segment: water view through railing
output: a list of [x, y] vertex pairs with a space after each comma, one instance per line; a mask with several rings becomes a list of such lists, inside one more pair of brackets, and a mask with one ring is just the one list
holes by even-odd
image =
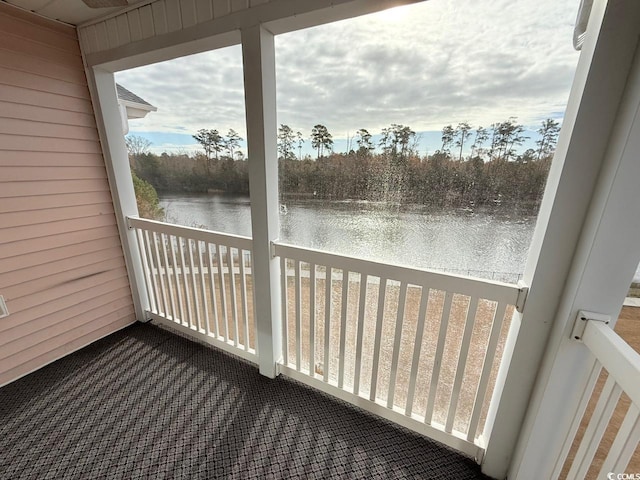
[[[535, 222], [534, 216], [519, 216], [512, 210], [505, 211], [435, 210], [416, 205], [399, 205], [380, 202], [346, 201], [291, 201], [283, 199], [281, 204], [287, 207], [280, 216], [280, 240], [286, 243], [376, 261], [407, 265], [450, 273], [513, 283], [520, 281]], [[216, 194], [204, 195], [172, 195], [162, 196], [161, 202], [169, 222], [184, 225], [195, 226], [238, 235], [251, 236], [251, 218], [249, 197]]]
[[150, 313], [153, 318], [166, 321], [188, 333], [197, 334], [204, 340], [254, 361], [256, 352], [253, 283], [251, 264], [251, 239], [245, 237], [218, 234], [198, 229], [177, 226], [153, 221], [129, 218], [129, 226], [135, 229], [144, 270]]
[[[479, 456], [482, 446], [481, 436], [511, 316], [522, 292], [516, 285], [444, 274], [276, 243], [274, 252], [280, 261], [281, 283], [283, 357], [280, 372], [312, 385], [445, 443], [470, 455]], [[129, 226], [135, 229], [145, 274], [150, 316], [249, 360], [257, 362], [255, 312], [250, 238], [138, 219], [129, 218]]]
[[275, 251], [281, 262], [284, 320], [283, 338], [284, 372], [299, 378], [304, 375], [343, 392], [342, 398], [374, 411], [380, 405], [392, 413], [388, 417], [416, 430], [449, 443], [461, 450], [472, 453], [482, 431], [508, 325], [519, 293], [517, 286], [453, 276], [359, 259], [277, 243]]

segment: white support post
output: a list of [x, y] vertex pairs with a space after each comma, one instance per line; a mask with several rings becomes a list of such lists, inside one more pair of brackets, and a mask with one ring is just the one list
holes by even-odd
[[[637, 45], [640, 22], [640, 4], [634, 0], [596, 0], [594, 4], [585, 41], [572, 90], [525, 271], [524, 280], [530, 288], [524, 313], [514, 315], [485, 428], [484, 437], [488, 441], [482, 471], [492, 477], [516, 479], [551, 478], [581, 397], [589, 381], [593, 365], [586, 348], [569, 338], [577, 311], [586, 308], [616, 317], [638, 261], [636, 221], [629, 221], [633, 215], [637, 219], [637, 189], [618, 183], [616, 190], [624, 191], [624, 201], [604, 206], [613, 199], [614, 175], [630, 134], [636, 99], [625, 95], [625, 87], [639, 83], [629, 77]], [[637, 179], [629, 162], [628, 180]], [[602, 244], [594, 251], [598, 235], [602, 235]]]
[[273, 379], [277, 374], [276, 365], [282, 356], [280, 266], [278, 260], [272, 254], [271, 243], [279, 237], [279, 226], [277, 136], [274, 35], [259, 24], [241, 30], [243, 57], [247, 134], [253, 245], [253, 273], [255, 300], [255, 313], [257, 321], [257, 337], [260, 373]]
[[126, 216], [138, 216], [138, 212], [134, 189], [131, 178], [128, 154], [122, 129], [122, 121], [118, 103], [114, 77], [113, 73], [99, 68], [87, 68], [86, 72], [100, 138], [120, 237], [122, 245], [135, 309], [136, 317], [139, 321], [148, 321], [146, 312], [149, 308], [142, 262], [138, 248], [134, 230], [128, 228]]
[[628, 74], [627, 81], [602, 163], [598, 184], [591, 198], [590, 207], [573, 262], [571, 274], [564, 290], [547, 350], [527, 416], [509, 473], [509, 478], [529, 478], [532, 470], [536, 471], [536, 478], [556, 478], [562, 467], [575, 433], [571, 426], [582, 397], [589, 387], [590, 373], [596, 360], [580, 342], [575, 341], [574, 322], [580, 310], [602, 313], [586, 315], [594, 320], [612, 319], [606, 329], [614, 327], [640, 258], [640, 192], [636, 183], [640, 177], [640, 163], [638, 157], [640, 150], [640, 52], [636, 49], [640, 34], [640, 3], [625, 0], [626, 8], [610, 13], [614, 21], [608, 30], [624, 37], [633, 31], [628, 43], [618, 46], [618, 55], [626, 54], [629, 64], [618, 67]]

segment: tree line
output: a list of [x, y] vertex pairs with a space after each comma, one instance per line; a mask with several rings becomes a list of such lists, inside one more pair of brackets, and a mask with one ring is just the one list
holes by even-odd
[[[465, 147], [470, 148], [470, 152], [466, 159], [478, 157], [488, 161], [497, 159], [516, 160], [520, 158], [540, 160], [554, 151], [560, 128], [559, 123], [552, 119], [545, 119], [537, 131], [539, 137], [536, 143], [536, 149], [528, 149], [522, 153], [517, 150], [529, 137], [524, 135], [525, 127], [517, 122], [514, 116], [504, 121], [491, 124], [488, 128], [481, 126], [474, 128], [467, 122], [461, 122], [457, 126], [449, 125], [443, 127], [441, 137], [443, 146], [434, 153], [462, 161]], [[373, 135], [366, 129], [362, 128], [356, 131], [354, 137], [347, 138], [347, 152], [364, 155], [376, 152], [403, 158], [410, 154], [417, 155], [420, 136], [408, 126], [397, 124], [381, 129], [377, 144], [373, 140]], [[298, 152], [297, 159], [302, 160], [302, 145], [306, 142], [300, 131], [295, 132], [289, 125], [281, 124], [278, 130], [278, 152], [281, 159], [291, 160], [296, 158], [295, 151], [297, 146]], [[317, 153], [317, 159], [333, 152], [333, 137], [325, 125], [318, 124], [313, 127], [309, 138], [312, 147]]]
[[[419, 137], [408, 125], [392, 124], [381, 131], [375, 143], [370, 132], [362, 128], [349, 140], [347, 151], [343, 153], [334, 152], [332, 135], [324, 125], [314, 125], [309, 140], [316, 153], [315, 159], [301, 154], [305, 139], [301, 133], [284, 124], [278, 128], [279, 179], [282, 198], [385, 201], [426, 205], [436, 207], [475, 208], [516, 208], [525, 213], [535, 213], [539, 205], [559, 131], [559, 123], [551, 119], [544, 120], [537, 132], [536, 148], [522, 151], [525, 128], [512, 117], [505, 121], [492, 124], [487, 128], [473, 127], [466, 122], [442, 127], [442, 146], [431, 155], [420, 155], [418, 151]], [[248, 160], [239, 149], [240, 136], [232, 129], [225, 137], [216, 130], [201, 129], [192, 137], [200, 143], [204, 152], [194, 156], [161, 154], [157, 155], [148, 152], [149, 143], [138, 137], [129, 136], [127, 140], [133, 170], [141, 180], [146, 181], [161, 192], [218, 192], [244, 194], [249, 193]]]

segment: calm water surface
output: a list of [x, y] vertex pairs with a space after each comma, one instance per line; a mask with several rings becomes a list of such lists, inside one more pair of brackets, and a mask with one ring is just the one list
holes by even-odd
[[[375, 202], [337, 202], [300, 201], [286, 203], [286, 213], [280, 213], [280, 240], [287, 243], [381, 261], [418, 267], [436, 269], [507, 281], [516, 281], [523, 269], [535, 222], [535, 217], [519, 218], [459, 211], [434, 212], [422, 207], [399, 207]], [[195, 226], [228, 233], [251, 236], [250, 202], [248, 197], [217, 195], [163, 195], [160, 202], [170, 222], [190, 226]]]

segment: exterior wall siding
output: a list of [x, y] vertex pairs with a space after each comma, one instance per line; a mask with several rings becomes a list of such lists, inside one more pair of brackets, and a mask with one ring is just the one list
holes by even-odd
[[11, 315], [0, 320], [0, 385], [5, 384], [135, 321], [134, 309], [102, 153], [75, 29], [48, 21], [0, 2], [0, 165], [0, 293], [6, 300]]

